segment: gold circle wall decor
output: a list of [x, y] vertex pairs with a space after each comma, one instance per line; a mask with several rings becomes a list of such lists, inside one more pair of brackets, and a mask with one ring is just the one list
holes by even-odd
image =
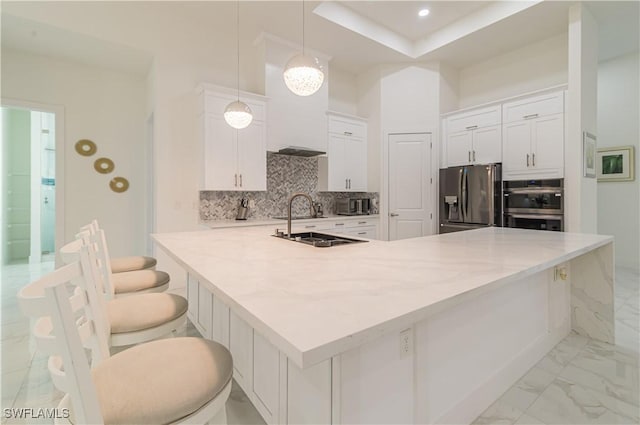
[[129, 183], [127, 179], [123, 177], [115, 177], [109, 183], [111, 190], [117, 193], [121, 193], [126, 191], [129, 187]]
[[111, 159], [103, 157], [102, 157], [95, 160], [94, 165], [94, 169], [99, 173], [103, 174], [107, 174], [111, 173], [114, 169], [115, 167], [114, 163]]
[[93, 141], [86, 139], [80, 139], [75, 145], [75, 149], [77, 153], [83, 156], [90, 156], [94, 155], [97, 151], [97, 146]]

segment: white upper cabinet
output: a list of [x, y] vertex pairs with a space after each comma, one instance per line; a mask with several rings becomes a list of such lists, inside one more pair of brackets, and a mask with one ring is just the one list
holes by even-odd
[[350, 117], [340, 114], [328, 113], [328, 125], [329, 129], [327, 151], [327, 157], [319, 157], [318, 170], [319, 179], [318, 186], [319, 191], [342, 192], [367, 192], [367, 124], [365, 120], [357, 117]]
[[476, 109], [448, 116], [445, 120], [445, 146], [446, 158], [445, 167], [466, 165], [496, 163], [502, 161], [502, 136], [500, 123], [501, 119], [501, 107], [495, 106]]
[[237, 99], [232, 90], [216, 87], [216, 90], [204, 86], [201, 91], [201, 104], [200, 119], [201, 123], [202, 157], [201, 190], [253, 191], [266, 191], [266, 103], [264, 97], [241, 92], [240, 99], [251, 108], [253, 115], [253, 121], [247, 128], [239, 130], [231, 128], [224, 119], [223, 113], [228, 104]]
[[560, 91], [523, 99], [503, 104], [503, 180], [511, 180], [553, 178], [562, 178], [564, 174], [564, 92]]

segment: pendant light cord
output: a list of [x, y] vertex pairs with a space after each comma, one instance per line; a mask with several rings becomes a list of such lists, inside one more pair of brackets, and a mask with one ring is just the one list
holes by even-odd
[[305, 49], [305, 12], [304, 14], [305, 8], [305, 4], [304, 0], [302, 0], [302, 54], [304, 57]]
[[237, 89], [238, 101], [240, 101], [239, 92], [240, 94], [240, 85], [239, 87], [240, 79], [240, 0], [238, 0], [237, 3]]

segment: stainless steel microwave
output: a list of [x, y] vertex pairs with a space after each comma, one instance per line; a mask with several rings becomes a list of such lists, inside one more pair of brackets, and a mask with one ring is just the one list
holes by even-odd
[[336, 215], [366, 215], [370, 214], [371, 203], [369, 198], [345, 198], [341, 199], [336, 199]]

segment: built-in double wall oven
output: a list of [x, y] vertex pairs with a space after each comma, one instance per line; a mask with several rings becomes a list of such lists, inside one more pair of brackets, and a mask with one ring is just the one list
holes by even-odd
[[558, 231], [564, 231], [564, 206], [563, 179], [550, 179], [548, 180], [535, 180], [505, 181], [503, 189], [504, 199], [504, 223], [505, 227]]

